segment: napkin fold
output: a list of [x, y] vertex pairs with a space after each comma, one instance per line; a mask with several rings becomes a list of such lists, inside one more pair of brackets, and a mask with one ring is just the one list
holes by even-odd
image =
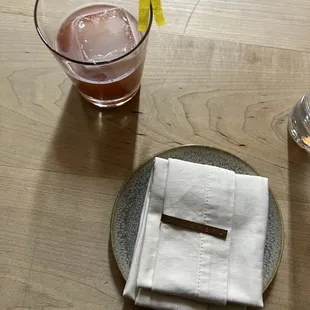
[[[139, 229], [129, 276], [124, 291], [124, 295], [134, 300], [137, 305], [158, 309], [198, 310], [203, 309], [215, 310], [220, 309], [244, 309], [245, 305], [262, 307], [262, 280], [263, 257], [268, 213], [268, 182], [266, 178], [240, 175], [225, 169], [171, 159], [167, 160], [156, 158], [148, 186], [141, 217]], [[162, 213], [178, 218], [227, 230], [228, 234], [226, 240], [161, 222]]]

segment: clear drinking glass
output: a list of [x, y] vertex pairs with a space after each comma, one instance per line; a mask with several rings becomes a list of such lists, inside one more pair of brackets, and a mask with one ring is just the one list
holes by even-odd
[[295, 105], [292, 109], [289, 116], [288, 125], [288, 129], [292, 137], [300, 147], [310, 152], [310, 93], [303, 96]]
[[115, 0], [111, 5], [101, 1], [69, 0], [65, 1], [55, 0], [37, 0], [35, 5], [34, 16], [35, 25], [38, 33], [44, 43], [51, 51], [66, 73], [83, 97], [90, 102], [100, 107], [114, 107], [122, 105], [131, 99], [139, 89], [146, 53], [147, 43], [152, 21], [152, 9], [150, 9], [149, 23], [146, 32], [139, 32], [137, 19], [139, 0]]

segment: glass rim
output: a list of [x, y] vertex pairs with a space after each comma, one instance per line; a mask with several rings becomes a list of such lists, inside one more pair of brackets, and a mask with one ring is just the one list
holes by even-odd
[[53, 54], [55, 54], [60, 57], [71, 62], [83, 65], [92, 66], [105, 65], [114, 63], [126, 57], [131, 54], [138, 49], [145, 40], [147, 37], [150, 31], [152, 25], [153, 17], [153, 11], [151, 3], [150, 6], [150, 16], [148, 26], [143, 36], [139, 42], [133, 49], [117, 58], [111, 60], [105, 61], [91, 62], [79, 61], [63, 55], [54, 48], [48, 43], [40, 29], [40, 28], [37, 17], [38, 4], [40, 0], [36, 0], [35, 6], [34, 9], [34, 22], [36, 30], [39, 36], [43, 42]]

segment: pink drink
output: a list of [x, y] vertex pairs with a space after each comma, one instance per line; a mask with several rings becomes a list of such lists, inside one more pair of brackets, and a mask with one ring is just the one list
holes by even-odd
[[[138, 31], [137, 20], [128, 12], [122, 8], [110, 5], [100, 4], [94, 4], [79, 9], [68, 16], [61, 25], [56, 36], [55, 45], [55, 49], [60, 53], [68, 58], [83, 62], [96, 63], [104, 61], [110, 61], [126, 54], [135, 48], [142, 38], [143, 34]], [[143, 69], [145, 51], [135, 50], [125, 58], [112, 64], [91, 66], [72, 63], [67, 63], [67, 73], [85, 98], [91, 101], [109, 101], [113, 104], [117, 104], [131, 97], [138, 90]]]

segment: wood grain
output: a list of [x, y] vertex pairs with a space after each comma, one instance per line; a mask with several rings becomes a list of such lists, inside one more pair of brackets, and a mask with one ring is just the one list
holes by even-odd
[[282, 262], [274, 282], [265, 295], [265, 309], [310, 309], [310, 156], [298, 148], [288, 137], [286, 128], [289, 109], [309, 87], [309, 56], [310, 42], [308, 38], [310, 3], [305, 0], [287, 1], [242, 1], [164, 1], [168, 25], [160, 29], [153, 26], [140, 94], [131, 103], [112, 111], [99, 111], [83, 101], [35, 32], [32, 19], [33, 1], [24, 0], [7, 2], [0, 0], [0, 64], [0, 142], [0, 309], [100, 309], [123, 310], [136, 309], [131, 303], [123, 300], [121, 294], [124, 283], [117, 269], [109, 247], [109, 220], [115, 198], [123, 182], [139, 164], [156, 153], [177, 146], [192, 143], [214, 146], [228, 151], [245, 160], [261, 174], [269, 178], [270, 186], [280, 206], [284, 221], [285, 245]]

